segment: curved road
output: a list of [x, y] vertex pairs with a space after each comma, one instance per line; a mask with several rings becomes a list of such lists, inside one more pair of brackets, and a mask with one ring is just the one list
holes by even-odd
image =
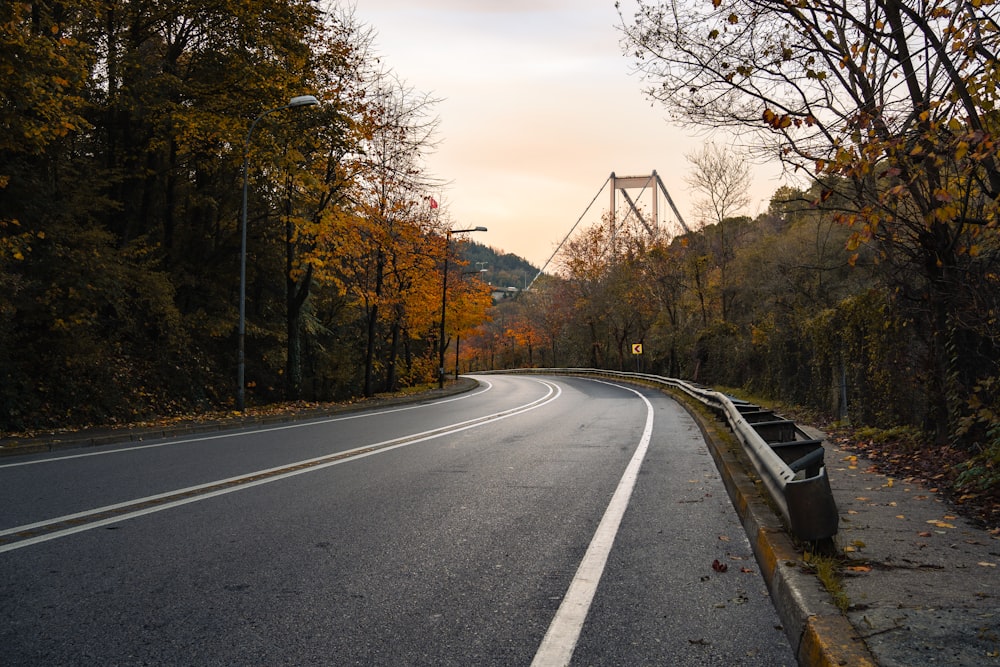
[[378, 665], [793, 665], [795, 661], [737, 518], [695, 423], [679, 405], [658, 392], [588, 379], [480, 376], [481, 388], [458, 397], [269, 428], [2, 460], [0, 464], [0, 643], [4, 664]]

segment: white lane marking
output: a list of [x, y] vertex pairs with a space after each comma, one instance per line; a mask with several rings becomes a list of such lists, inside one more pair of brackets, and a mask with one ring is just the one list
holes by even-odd
[[560, 667], [569, 665], [612, 547], [636, 482], [637, 476], [650, 442], [653, 424], [653, 408], [649, 400], [636, 390], [619, 385], [601, 382], [633, 392], [643, 400], [647, 409], [645, 427], [638, 446], [621, 479], [561, 604], [532, 662], [532, 667]]
[[[0, 536], [29, 531], [72, 520], [82, 520], [86, 517], [183, 494], [194, 493], [201, 489], [247, 480], [235, 486], [219, 489], [129, 512], [28, 538], [7, 544], [0, 544], [1, 553], [150, 514], [190, 503], [265, 484], [356, 460], [395, 449], [457, 433], [531, 411], [559, 398], [563, 392], [560, 386], [546, 381], [537, 381], [549, 390], [544, 396], [521, 406], [487, 416], [456, 423], [450, 426], [371, 444], [322, 457], [291, 463], [230, 478], [64, 516], [0, 531]], [[279, 474], [272, 474], [277, 471], [296, 466], [309, 466]], [[332, 457], [338, 457], [325, 463], [316, 463]], [[261, 475], [270, 475], [262, 479], [251, 479]]]
[[73, 459], [122, 453], [182, 444], [237, 437], [250, 434], [255, 434], [327, 424], [335, 422], [378, 416], [448, 403], [472, 397], [490, 391], [494, 385], [486, 380], [486, 386], [481, 390], [467, 393], [456, 397], [401, 407], [367, 412], [362, 412], [338, 417], [324, 418], [269, 427], [247, 429], [234, 427], [234, 430], [212, 435], [178, 439], [171, 439], [145, 445], [123, 446], [97, 451], [4, 464], [0, 464], [0, 469], [57, 462]]

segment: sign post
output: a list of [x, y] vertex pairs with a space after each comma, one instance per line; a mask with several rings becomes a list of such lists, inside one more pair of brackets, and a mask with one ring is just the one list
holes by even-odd
[[636, 372], [640, 372], [640, 358], [643, 352], [643, 347], [642, 343], [633, 343], [631, 346], [632, 353], [636, 360]]

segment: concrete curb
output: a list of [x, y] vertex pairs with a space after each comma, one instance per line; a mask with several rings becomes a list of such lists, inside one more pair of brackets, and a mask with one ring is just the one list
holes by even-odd
[[849, 665], [853, 667], [874, 667], [878, 664], [865, 644], [849, 621], [834, 604], [815, 576], [802, 570], [800, 553], [775, 514], [770, 508], [747, 473], [747, 467], [715, 431], [724, 425], [712, 423], [680, 397], [671, 393], [697, 421], [750, 542], [775, 606], [800, 665], [806, 667], [829, 667]]

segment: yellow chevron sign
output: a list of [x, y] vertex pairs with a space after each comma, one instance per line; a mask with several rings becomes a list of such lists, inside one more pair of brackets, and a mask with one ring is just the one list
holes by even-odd
[[634, 355], [642, 355], [642, 347], [643, 347], [641, 343], [635, 343], [631, 345], [632, 353]]

